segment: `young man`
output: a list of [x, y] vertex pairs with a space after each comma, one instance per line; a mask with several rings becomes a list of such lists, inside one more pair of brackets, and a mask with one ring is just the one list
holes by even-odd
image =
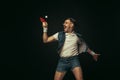
[[60, 59], [59, 59], [55, 74], [54, 79], [55, 80], [63, 80], [63, 78], [67, 71], [70, 70], [72, 71], [76, 79], [77, 80], [83, 80], [82, 70], [80, 64], [78, 57], [78, 54], [83, 52], [87, 52], [93, 56], [93, 59], [97, 61], [97, 59], [100, 54], [97, 54], [88, 48], [88, 47], [85, 42], [80, 36], [80, 34], [76, 33], [74, 30], [75, 26], [75, 22], [77, 22], [72, 18], [67, 18], [64, 22], [63, 27], [64, 25], [64, 31], [60, 32], [58, 32], [55, 34], [49, 37], [48, 38], [47, 32], [48, 26], [47, 22], [42, 22], [43, 30], [43, 42], [46, 43], [52, 42], [57, 40], [59, 43], [58, 51], [60, 56]]

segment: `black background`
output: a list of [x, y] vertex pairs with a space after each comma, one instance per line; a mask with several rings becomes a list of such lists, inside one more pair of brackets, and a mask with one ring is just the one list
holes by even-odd
[[[118, 4], [116, 1], [104, 0], [94, 0], [74, 1], [76, 0], [70, 1], [49, 1], [51, 0], [47, 1], [46, 0], [42, 1], [37, 1], [33, 0], [35, 1], [19, 1], [15, 2], [9, 1], [4, 2], [1, 10], [1, 20], [2, 20], [0, 32], [1, 32], [1, 57], [0, 55], [1, 62], [0, 60], [1, 66], [2, 80], [10, 79], [19, 80], [53, 80], [56, 66], [57, 65], [58, 55], [56, 51], [57, 47], [57, 43], [56, 42], [45, 44], [42, 41], [42, 28], [40, 20], [39, 22], [39, 17], [43, 17], [48, 14], [48, 19], [47, 19], [49, 26], [48, 35], [51, 35], [63, 29], [62, 26], [61, 26], [65, 18], [71, 17], [75, 18], [78, 22], [79, 24], [79, 28], [78, 28], [80, 32], [83, 36], [85, 40], [93, 50], [101, 55], [96, 63], [88, 53], [82, 54], [80, 56], [81, 64], [83, 71], [84, 79], [87, 80], [106, 80], [104, 79], [114, 80], [118, 78], [119, 69], [120, 65], [118, 59], [119, 61], [119, 43], [118, 45], [119, 39], [118, 40], [119, 32], [118, 25], [120, 16]], [[71, 72], [67, 74], [66, 73], [65, 80], [73, 80], [73, 76]]]

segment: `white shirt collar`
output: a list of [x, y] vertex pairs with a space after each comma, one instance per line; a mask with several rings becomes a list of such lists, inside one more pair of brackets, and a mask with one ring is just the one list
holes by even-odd
[[66, 36], [71, 35], [75, 35], [75, 34], [74, 30], [72, 33], [65, 33]]

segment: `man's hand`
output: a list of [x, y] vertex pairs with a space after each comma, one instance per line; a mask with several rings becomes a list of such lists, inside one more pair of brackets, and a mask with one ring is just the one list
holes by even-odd
[[42, 22], [42, 26], [43, 28], [47, 28], [48, 27], [48, 23], [46, 22]]
[[94, 54], [92, 55], [94, 60], [97, 61], [99, 56], [101, 55], [99, 54]]
[[42, 22], [42, 26], [43, 28], [47, 28], [48, 27], [48, 23], [47, 22], [44, 18], [40, 17], [40, 21]]

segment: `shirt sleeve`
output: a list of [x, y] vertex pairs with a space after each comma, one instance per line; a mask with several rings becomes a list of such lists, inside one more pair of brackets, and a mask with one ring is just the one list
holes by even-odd
[[79, 37], [78, 40], [78, 44], [81, 44], [81, 41]]
[[82, 38], [79, 42], [79, 53], [87, 52], [88, 46], [84, 40]]
[[54, 34], [53, 33], [53, 37], [57, 40], [58, 40], [58, 32]]

